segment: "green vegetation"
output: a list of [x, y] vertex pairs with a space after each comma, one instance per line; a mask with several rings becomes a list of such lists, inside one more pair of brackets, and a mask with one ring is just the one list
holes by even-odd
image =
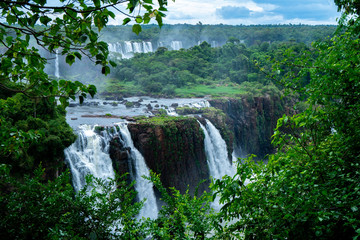
[[[227, 236], [237, 236], [241, 234], [247, 239], [358, 239], [360, 232], [359, 206], [360, 202], [359, 173], [360, 101], [359, 68], [355, 67], [360, 63], [359, 52], [359, 36], [358, 17], [350, 21], [347, 28], [342, 28], [342, 33], [329, 41], [313, 43], [316, 58], [312, 58], [313, 53], [305, 53], [300, 57], [288, 51], [282, 60], [276, 64], [270, 77], [285, 85], [289, 91], [294, 91], [306, 97], [309, 106], [304, 112], [291, 116], [283, 116], [279, 121], [272, 141], [278, 149], [277, 153], [269, 156], [268, 165], [254, 164], [251, 157], [243, 164], [238, 165], [237, 174], [234, 178], [228, 177], [218, 181], [213, 186], [224, 205], [221, 212], [224, 221], [235, 221], [226, 228]], [[341, 1], [341, 6], [346, 7], [353, 2], [344, 4], [349, 1]], [[303, 83], [304, 75], [310, 79], [308, 84]], [[349, 12], [359, 12], [359, 7], [355, 8]], [[292, 69], [283, 74], [284, 69]], [[246, 186], [245, 181], [250, 181]]]
[[165, 125], [169, 123], [173, 123], [177, 121], [184, 120], [188, 119], [188, 117], [181, 117], [183, 116], [178, 117], [174, 116], [170, 116], [162, 114], [154, 117], [140, 118], [142, 119], [137, 120], [138, 123], [143, 124], [149, 123], [150, 125], [155, 126], [161, 125]]
[[[360, 158], [359, 150], [360, 142], [360, 60], [359, 56], [360, 36], [359, 19], [360, 9], [358, 1], [340, 0], [334, 1], [344, 12], [337, 35], [330, 40], [317, 42], [310, 48], [301, 44], [291, 43], [260, 47], [260, 51], [255, 51], [237, 43], [234, 39], [222, 48], [212, 50], [206, 42], [187, 51], [167, 51], [163, 49], [155, 54], [141, 55], [123, 62], [124, 69], [133, 67], [139, 75], [136, 84], [143, 86], [143, 90], [161, 93], [166, 86], [180, 88], [193, 84], [211, 85], [220, 79], [240, 84], [247, 82], [268, 83], [259, 73], [266, 72], [273, 83], [264, 94], [279, 93], [275, 85], [306, 99], [307, 107], [303, 112], [290, 116], [284, 115], [278, 122], [273, 139], [277, 152], [269, 157], [269, 164], [255, 164], [251, 156], [237, 167], [237, 174], [233, 177], [227, 176], [214, 182], [211, 186], [223, 205], [219, 214], [212, 214], [209, 205], [211, 194], [196, 195], [180, 194], [175, 188], [170, 195], [162, 186], [157, 175], [152, 173], [150, 179], [161, 193], [165, 204], [157, 219], [140, 221], [135, 218], [143, 203], [135, 203], [135, 192], [121, 179], [109, 183], [88, 177], [86, 188], [75, 194], [71, 186], [67, 172], [50, 181], [44, 179], [49, 163], [56, 163], [62, 149], [73, 141], [73, 134], [64, 120], [64, 107], [69, 98], [80, 92], [80, 102], [88, 93], [93, 96], [95, 89], [76, 82], [51, 80], [43, 71], [46, 60], [40, 57], [36, 49], [28, 49], [30, 39], [29, 34], [39, 38], [41, 44], [51, 51], [61, 46], [68, 63], [72, 64], [79, 55], [77, 44], [82, 44], [102, 67], [104, 73], [109, 73], [106, 45], [97, 41], [97, 34], [90, 29], [93, 22], [100, 31], [114, 13], [101, 6], [110, 2], [93, 0], [94, 7], [89, 8], [82, 0], [80, 6], [71, 5], [55, 10], [62, 16], [52, 22], [43, 6], [46, 1], [32, 1], [35, 6], [29, 6], [30, 2], [0, 2], [5, 23], [0, 24], [1, 55], [0, 76], [0, 201], [1, 205], [0, 236], [5, 239], [144, 239], [150, 235], [156, 239], [358, 239], [360, 235]], [[174, 118], [165, 116], [140, 120], [161, 125], [169, 124], [168, 136], [175, 136]], [[136, 17], [137, 22], [148, 22], [152, 8], [148, 7], [148, 15]], [[44, 24], [44, 29], [36, 34], [32, 30], [37, 22]], [[223, 63], [215, 65], [214, 56], [221, 56]], [[257, 60], [261, 68], [254, 68], [249, 59]], [[62, 106], [56, 106], [55, 96], [61, 97]], [[129, 12], [133, 12], [136, 1], [130, 1]], [[33, 12], [21, 12], [23, 6], [28, 6]], [[132, 30], [138, 34], [140, 25], [135, 24]], [[36, 167], [40, 161], [46, 166], [45, 170]], [[264, 58], [269, 56], [276, 60], [272, 64]], [[156, 20], [161, 23], [161, 12], [157, 12]], [[170, 84], [162, 74], [173, 77]], [[148, 67], [143, 58], [153, 59]], [[161, 7], [166, 3], [158, 0]], [[164, 65], [172, 62], [173, 66]]]
[[[278, 88], [282, 86], [265, 78], [263, 72], [270, 69], [272, 64], [269, 58], [281, 58], [287, 49], [292, 49], [295, 55], [299, 55], [304, 51], [308, 50], [311, 48], [303, 43], [289, 42], [274, 42], [265, 48], [263, 44], [253, 45], [249, 47], [243, 44], [236, 42], [229, 41], [221, 47], [213, 48], [206, 41], [189, 49], [182, 49], [178, 51], [169, 51], [165, 48], [159, 48], [155, 53], [137, 54], [131, 59], [124, 59], [118, 62], [118, 66], [113, 70], [107, 83], [101, 94], [104, 96], [129, 96], [129, 94], [139, 95], [143, 94], [155, 96], [200, 97], [210, 95], [214, 97], [225, 96], [256, 95], [271, 94], [275, 94], [279, 93]], [[303, 78], [304, 84], [308, 83], [308, 78]]]

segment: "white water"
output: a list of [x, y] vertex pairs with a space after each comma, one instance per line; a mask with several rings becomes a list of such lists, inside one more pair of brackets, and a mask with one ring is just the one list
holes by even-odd
[[[206, 119], [206, 127], [199, 122], [201, 128], [203, 129], [205, 136], [204, 142], [206, 155], [209, 168], [210, 175], [215, 179], [222, 179], [222, 177], [226, 175], [231, 176], [235, 175], [235, 168], [231, 164], [228, 158], [228, 155], [226, 143], [222, 138], [219, 131], [215, 127], [210, 121]], [[221, 207], [218, 196], [212, 204], [212, 206], [217, 212]]]
[[102, 136], [94, 132], [94, 127], [87, 125], [81, 125], [78, 134], [78, 140], [65, 150], [65, 158], [69, 165], [72, 174], [73, 184], [75, 191], [81, 190], [85, 185], [85, 176], [89, 174], [93, 175], [94, 177], [106, 180], [115, 178], [115, 175], [111, 159], [109, 154], [110, 140], [118, 134], [124, 142], [125, 147], [131, 147], [131, 158], [135, 167], [136, 174], [135, 175], [135, 189], [138, 193], [139, 200], [147, 199], [144, 204], [144, 206], [139, 213], [139, 217], [149, 217], [154, 219], [157, 218], [158, 209], [152, 183], [142, 178], [142, 175], [149, 176], [149, 172], [144, 159], [140, 152], [135, 148], [125, 122], [120, 124], [118, 124], [120, 130], [118, 133], [116, 128], [114, 126], [113, 131], [103, 131]]
[[87, 125], [81, 125], [78, 133], [78, 137], [75, 143], [74, 143], [69, 147], [65, 150], [65, 158], [69, 165], [72, 175], [73, 184], [75, 191], [79, 191], [81, 189], [85, 186], [85, 176], [89, 174], [93, 175], [94, 177], [99, 178], [106, 180], [110, 179], [114, 179], [115, 176], [111, 160], [108, 153], [108, 149], [110, 140], [110, 135], [106, 134], [104, 137], [99, 135], [94, 132], [94, 127]]
[[146, 165], [144, 157], [142, 155], [135, 147], [132, 140], [131, 135], [127, 127], [127, 124], [119, 124], [120, 132], [121, 136], [125, 143], [125, 147], [129, 147], [131, 150], [131, 158], [133, 159], [136, 171], [135, 176], [136, 183], [135, 188], [138, 193], [139, 200], [143, 200], [146, 199], [144, 206], [138, 215], [146, 218], [148, 217], [152, 219], [157, 219], [158, 210], [152, 182], [150, 182], [141, 176], [145, 176], [149, 177], [150, 175], [149, 169]]
[[55, 64], [55, 76], [56, 78], [60, 78], [59, 67], [59, 60], [58, 53], [58, 49], [56, 49]]
[[[210, 103], [206, 100], [202, 100], [202, 101], [191, 103], [179, 104], [178, 107], [183, 107], [198, 108], [198, 109], [206, 107], [210, 107]], [[178, 116], [178, 115], [175, 108], [170, 106], [166, 110], [167, 114], [171, 116]]]
[[180, 41], [173, 41], [172, 40], [171, 45], [172, 50], [179, 50], [184, 47], [182, 47], [182, 42]]
[[229, 160], [228, 155], [226, 143], [221, 136], [220, 132], [216, 128], [210, 121], [206, 119], [206, 127], [199, 123], [204, 132], [205, 136], [204, 143], [205, 141], [205, 150], [209, 167], [210, 174], [213, 178], [220, 179], [225, 175], [233, 176], [235, 173], [234, 169]]

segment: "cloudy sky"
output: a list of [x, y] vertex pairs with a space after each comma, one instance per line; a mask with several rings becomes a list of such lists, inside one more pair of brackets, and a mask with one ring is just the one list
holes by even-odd
[[167, 18], [163, 21], [168, 24], [183, 23], [195, 24], [200, 21], [204, 24], [226, 24], [237, 25], [242, 24], [246, 25], [253, 24], [286, 24], [290, 23], [295, 24], [336, 24], [336, 18], [339, 17], [334, 1], [330, 0], [210, 0], [206, 1], [202, 0], [176, 0], [175, 3], [169, 0]]

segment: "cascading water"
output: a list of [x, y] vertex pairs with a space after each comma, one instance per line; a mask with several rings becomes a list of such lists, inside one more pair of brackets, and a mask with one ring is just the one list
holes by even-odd
[[55, 62], [55, 76], [56, 78], [60, 78], [59, 67], [59, 62], [58, 49], [56, 49]]
[[133, 159], [136, 171], [135, 176], [136, 183], [135, 188], [138, 193], [139, 200], [147, 199], [144, 206], [141, 210], [139, 216], [148, 217], [153, 219], [157, 218], [158, 210], [157, 206], [156, 199], [153, 188], [153, 184], [147, 180], [142, 178], [143, 175], [149, 177], [150, 173], [148, 168], [146, 165], [145, 160], [141, 153], [136, 149], [134, 145], [129, 131], [126, 124], [119, 124], [120, 132], [121, 136], [125, 143], [125, 147], [129, 147], [131, 150], [130, 154], [132, 159]]
[[152, 43], [150, 42], [143, 42], [143, 52], [146, 53], [153, 52]]
[[221, 179], [225, 175], [233, 176], [235, 172], [228, 158], [227, 146], [226, 143], [221, 136], [220, 132], [216, 128], [210, 121], [206, 119], [206, 127], [199, 123], [204, 132], [205, 136], [204, 143], [205, 141], [205, 150], [209, 166], [210, 175], [217, 179]]
[[115, 178], [114, 170], [112, 166], [112, 161], [109, 155], [110, 140], [118, 134], [126, 146], [131, 149], [131, 158], [135, 167], [136, 172], [135, 177], [135, 189], [138, 193], [139, 200], [147, 199], [139, 214], [139, 217], [149, 217], [154, 219], [157, 217], [158, 209], [152, 183], [142, 178], [142, 175], [149, 176], [149, 172], [144, 159], [140, 152], [135, 148], [126, 124], [122, 123], [117, 125], [119, 128], [119, 133], [115, 126], [111, 131], [107, 130], [103, 131], [101, 135], [96, 133], [93, 126], [85, 125], [81, 125], [78, 134], [78, 140], [65, 150], [65, 158], [69, 165], [72, 175], [75, 191], [78, 191], [85, 186], [85, 179], [86, 175], [90, 174], [97, 178], [106, 180]]
[[[216, 128], [210, 121], [206, 119], [206, 127], [199, 122], [201, 128], [203, 129], [205, 136], [204, 142], [208, 165], [210, 174], [213, 178], [217, 179], [221, 179], [225, 175], [233, 176], [235, 174], [235, 170], [228, 159], [228, 155], [226, 143], [222, 138], [219, 131]], [[212, 203], [212, 207], [216, 210], [219, 211], [221, 207], [220, 203], [218, 198]]]
[[103, 137], [99, 135], [94, 132], [94, 127], [87, 125], [82, 125], [78, 133], [78, 137], [76, 141], [69, 147], [65, 151], [65, 158], [69, 165], [72, 174], [73, 184], [75, 191], [79, 191], [81, 189], [85, 186], [85, 176], [89, 174], [93, 175], [94, 177], [99, 178], [106, 180], [109, 178], [113, 180], [115, 176], [114, 171], [112, 166], [112, 162], [108, 153], [109, 144], [111, 135], [105, 133]]
[[124, 47], [125, 51], [124, 52], [125, 54], [132, 53], [133, 51], [133, 47], [131, 42], [129, 41], [125, 41], [124, 43]]
[[182, 47], [182, 42], [180, 41], [173, 41], [172, 40], [171, 45], [172, 50], [180, 50]]
[[139, 42], [132, 42], [133, 48], [133, 52], [136, 53], [141, 53], [143, 52], [141, 43]]

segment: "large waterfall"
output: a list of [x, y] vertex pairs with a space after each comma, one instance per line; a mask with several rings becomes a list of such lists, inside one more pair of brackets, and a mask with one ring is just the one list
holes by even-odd
[[[109, 51], [114, 53], [118, 53], [122, 55], [122, 58], [129, 58], [133, 57], [134, 53], [146, 53], [153, 52], [159, 47], [165, 47], [169, 49], [170, 50], [179, 50], [183, 48], [188, 48], [193, 46], [197, 43], [183, 43], [183, 41], [173, 40], [171, 41], [160, 41], [156, 44], [155, 42], [155, 48], [153, 47], [153, 43], [149, 41], [144, 41], [140, 42], [136, 41], [127, 41], [112, 43], [108, 43], [108, 47]], [[214, 47], [218, 47], [222, 45], [216, 41], [211, 41], [211, 46]], [[197, 45], [201, 45], [202, 41], [198, 41]]]
[[135, 148], [125, 122], [117, 125], [118, 127], [113, 127], [111, 131], [107, 130], [102, 131], [102, 135], [98, 134], [94, 131], [94, 127], [87, 125], [80, 126], [80, 130], [78, 133], [78, 140], [65, 150], [65, 158], [69, 165], [72, 175], [74, 188], [77, 192], [85, 186], [85, 176], [90, 174], [97, 178], [105, 179], [114, 179], [115, 176], [113, 167], [109, 154], [110, 140], [118, 134], [124, 144], [131, 149], [131, 158], [135, 167], [136, 174], [135, 175], [135, 189], [138, 193], [139, 200], [147, 199], [139, 215], [141, 217], [145, 217], [156, 218], [158, 210], [152, 183], [142, 178], [142, 175], [149, 176], [149, 172], [144, 159], [140, 152]]
[[233, 167], [230, 162], [228, 156], [227, 147], [226, 143], [221, 136], [219, 131], [210, 121], [206, 119], [206, 127], [199, 123], [204, 132], [205, 136], [204, 143], [205, 141], [205, 150], [209, 167], [210, 174], [213, 178], [220, 179], [225, 175], [233, 176], [235, 172]]
[[158, 209], [157, 208], [156, 198], [154, 192], [152, 183], [141, 177], [144, 176], [150, 176], [148, 167], [146, 165], [145, 160], [141, 153], [136, 149], [134, 145], [129, 131], [126, 124], [122, 124], [117, 126], [119, 126], [122, 140], [124, 141], [125, 147], [129, 147], [131, 150], [131, 158], [134, 162], [135, 167], [136, 171], [135, 176], [136, 181], [135, 188], [137, 190], [139, 199], [142, 200], [147, 199], [146, 203], [142, 209], [139, 215], [145, 217], [149, 217], [153, 219], [157, 218]]
[[89, 174], [93, 175], [94, 177], [99, 178], [106, 180], [109, 178], [114, 179], [114, 172], [112, 162], [109, 156], [108, 152], [108, 148], [110, 140], [110, 135], [105, 133], [103, 137], [99, 135], [94, 132], [94, 127], [87, 125], [82, 125], [78, 133], [78, 137], [75, 143], [65, 150], [65, 158], [69, 165], [72, 174], [73, 186], [77, 192], [85, 186], [85, 176]]

